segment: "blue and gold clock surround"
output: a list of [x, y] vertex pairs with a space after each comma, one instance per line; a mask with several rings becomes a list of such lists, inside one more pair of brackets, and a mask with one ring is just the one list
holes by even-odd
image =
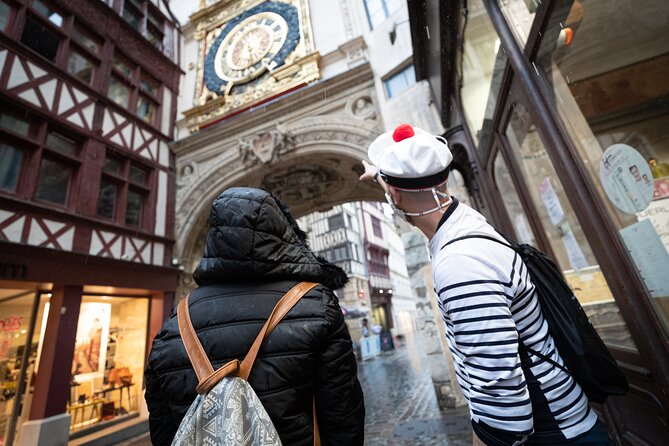
[[299, 12], [295, 6], [280, 2], [265, 2], [240, 14], [225, 25], [209, 49], [204, 62], [203, 79], [207, 89], [219, 95], [227, 95], [233, 86], [249, 82], [268, 70], [273, 70], [282, 66], [288, 57], [296, 48], [300, 39]]

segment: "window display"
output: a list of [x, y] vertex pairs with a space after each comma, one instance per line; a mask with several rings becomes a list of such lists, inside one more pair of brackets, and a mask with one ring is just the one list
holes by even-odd
[[[545, 87], [588, 170], [608, 212], [646, 287], [647, 294], [666, 327], [669, 323], [669, 84], [669, 41], [666, 37], [666, 25], [669, 14], [669, 3], [650, 0], [631, 2], [620, 0], [559, 0], [556, 4], [541, 44], [536, 65], [540, 70]], [[634, 17], [635, 27], [628, 26], [630, 17]], [[562, 38], [566, 31], [572, 37], [567, 40]]]
[[[619, 313], [618, 307], [582, 230], [544, 145], [528, 112], [521, 104], [515, 104], [505, 134], [514, 155], [518, 160], [525, 182], [557, 262], [563, 271], [566, 279], [601, 336], [607, 343], [630, 348], [635, 348], [627, 327]], [[517, 233], [523, 233], [523, 227], [514, 218], [513, 222]]]
[[76, 431], [99, 423], [135, 412], [139, 411], [145, 360], [146, 342], [148, 318], [148, 298], [94, 296], [83, 296], [80, 310], [72, 368], [72, 377], [68, 410], [71, 415], [71, 430]]
[[[29, 344], [31, 318], [35, 303], [35, 291], [31, 290], [9, 289], [0, 288], [0, 446], [7, 444], [9, 433], [27, 419], [30, 408], [32, 394], [31, 387], [34, 383], [39, 343], [39, 336], [34, 336]], [[16, 407], [17, 402], [22, 400], [18, 396], [21, 389], [20, 383], [23, 378], [24, 384], [22, 406]], [[38, 310], [43, 311], [45, 302], [49, 298], [44, 294]], [[26, 364], [23, 363], [25, 349], [30, 345], [26, 358]], [[36, 320], [40, 320], [41, 313], [38, 313]], [[16, 444], [16, 435], [13, 442]]]

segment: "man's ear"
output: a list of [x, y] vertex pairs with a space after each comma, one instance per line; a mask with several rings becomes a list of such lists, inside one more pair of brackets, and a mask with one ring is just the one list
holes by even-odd
[[401, 192], [397, 189], [391, 186], [390, 185], [389, 190], [389, 191], [392, 197], [395, 204], [395, 205], [399, 206], [400, 205], [401, 197]]

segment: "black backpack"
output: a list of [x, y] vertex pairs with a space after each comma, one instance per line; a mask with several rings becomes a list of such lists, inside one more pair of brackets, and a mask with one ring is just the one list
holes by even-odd
[[505, 237], [508, 244], [496, 238], [484, 235], [470, 235], [456, 238], [448, 242], [444, 247], [463, 239], [478, 238], [490, 240], [514, 250], [524, 262], [535, 286], [538, 299], [550, 333], [565, 364], [567, 369], [534, 349], [522, 346], [530, 353], [569, 373], [580, 385], [590, 401], [602, 404], [609, 395], [624, 395], [630, 389], [627, 380], [589, 320], [586, 314], [555, 263], [547, 256], [528, 244], [518, 244]]

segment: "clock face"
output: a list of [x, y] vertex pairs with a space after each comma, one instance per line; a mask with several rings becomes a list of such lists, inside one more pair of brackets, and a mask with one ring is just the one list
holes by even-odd
[[234, 84], [250, 81], [261, 74], [266, 70], [275, 68], [277, 63], [273, 60], [286, 41], [288, 26], [284, 18], [280, 15], [273, 12], [260, 12], [249, 17], [237, 24], [225, 37], [218, 48], [215, 56], [214, 65], [216, 75], [230, 87]]

